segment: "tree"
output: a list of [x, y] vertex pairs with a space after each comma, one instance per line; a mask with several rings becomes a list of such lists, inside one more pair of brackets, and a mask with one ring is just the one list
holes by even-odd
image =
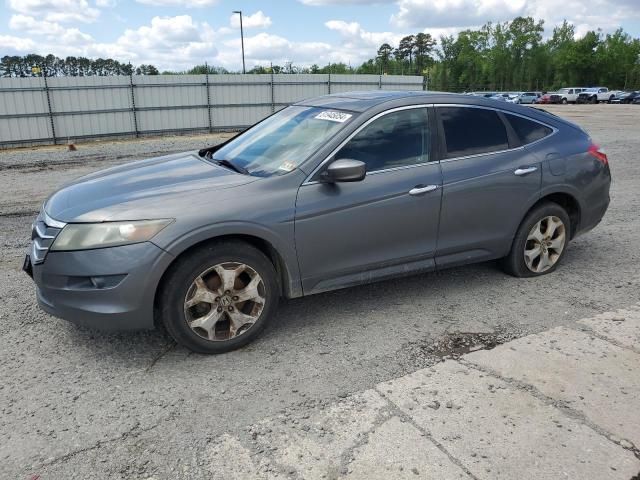
[[410, 68], [412, 65], [413, 53], [415, 46], [415, 35], [409, 35], [402, 38], [399, 43], [398, 50], [400, 54], [400, 57], [396, 57], [404, 61], [408, 58]]
[[414, 50], [416, 69], [416, 73], [420, 75], [424, 74], [424, 68], [429, 65], [432, 61], [431, 53], [436, 44], [436, 42], [429, 33], [426, 34], [421, 32], [415, 35]]
[[380, 64], [381, 68], [381, 73], [386, 73], [389, 63], [389, 61], [393, 51], [393, 47], [392, 47], [387, 43], [383, 43], [379, 48], [377, 54], [377, 58]]

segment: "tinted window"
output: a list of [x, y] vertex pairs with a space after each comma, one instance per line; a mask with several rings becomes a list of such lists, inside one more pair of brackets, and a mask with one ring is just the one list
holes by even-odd
[[552, 129], [534, 121], [515, 115], [505, 114], [508, 120], [522, 143], [523, 144], [531, 143], [540, 139], [552, 133]]
[[335, 159], [346, 158], [358, 160], [365, 162], [369, 172], [384, 169], [421, 163], [429, 161], [429, 140], [426, 109], [420, 108], [397, 111], [378, 118], [368, 125], [355, 136], [335, 155]]
[[443, 126], [448, 158], [498, 151], [508, 149], [508, 139], [505, 127], [502, 121], [494, 110], [475, 108], [453, 107], [440, 107], [439, 111]]

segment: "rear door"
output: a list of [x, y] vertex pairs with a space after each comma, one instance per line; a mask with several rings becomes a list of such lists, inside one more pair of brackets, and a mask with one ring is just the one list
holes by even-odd
[[[367, 282], [409, 271], [433, 269], [441, 196], [441, 175], [438, 161], [432, 154], [432, 138], [427, 107], [405, 107], [385, 112], [372, 119], [336, 150], [311, 178], [300, 187], [296, 204], [295, 237], [303, 287], [306, 294]], [[319, 175], [332, 161], [343, 158], [359, 160], [367, 165], [367, 174], [364, 180], [351, 183], [325, 183], [319, 180]]]
[[527, 152], [502, 113], [490, 108], [458, 105], [436, 107], [442, 159], [441, 164], [443, 179], [443, 198], [436, 261], [436, 265], [449, 265], [504, 256], [509, 250], [514, 233], [532, 200], [538, 197], [541, 184], [541, 165], [538, 159]]

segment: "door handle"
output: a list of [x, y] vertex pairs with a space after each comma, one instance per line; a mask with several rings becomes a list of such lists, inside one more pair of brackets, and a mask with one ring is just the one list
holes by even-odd
[[531, 167], [525, 167], [516, 169], [513, 173], [518, 176], [523, 176], [533, 172], [537, 171], [538, 168], [534, 166], [529, 166]]
[[417, 186], [412, 189], [409, 191], [409, 195], [415, 196], [420, 195], [436, 190], [438, 187], [438, 185], [430, 185], [426, 186]]

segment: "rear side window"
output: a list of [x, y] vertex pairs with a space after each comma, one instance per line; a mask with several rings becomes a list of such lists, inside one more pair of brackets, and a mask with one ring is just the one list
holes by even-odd
[[450, 158], [505, 150], [509, 148], [507, 133], [504, 125], [496, 111], [488, 109], [457, 107], [440, 107], [438, 109], [444, 132], [444, 139], [446, 146], [446, 157]]
[[531, 120], [515, 115], [508, 114], [504, 113], [506, 117], [516, 133], [520, 140], [522, 145], [528, 144], [541, 139], [552, 133], [552, 129], [535, 121]]

